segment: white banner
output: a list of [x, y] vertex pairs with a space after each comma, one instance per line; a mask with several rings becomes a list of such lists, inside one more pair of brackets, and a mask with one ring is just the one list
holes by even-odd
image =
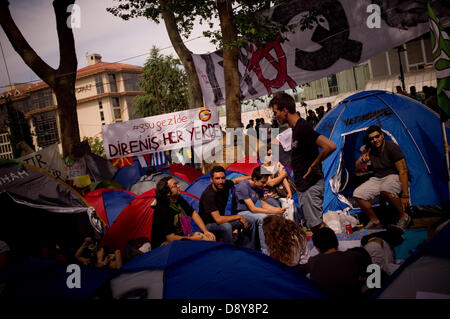
[[[241, 94], [244, 100], [292, 88], [350, 68], [394, 47], [398, 46], [429, 31], [427, 4], [427, 0], [342, 0], [338, 1], [318, 0], [312, 1], [296, 0], [283, 3], [269, 10], [268, 14], [272, 20], [286, 25], [297, 24], [304, 15], [312, 9], [316, 8], [322, 13], [319, 17], [322, 21], [314, 25], [313, 29], [300, 30], [300, 25], [295, 29], [295, 33], [284, 34], [288, 41], [280, 43], [281, 37], [260, 50], [254, 45], [239, 50], [239, 66]], [[206, 105], [225, 105], [225, 88], [222, 50], [210, 54], [192, 55], [194, 60], [201, 85], [204, 99]], [[442, 23], [449, 21], [450, 8], [444, 7], [444, 1], [434, 1], [433, 8], [438, 17], [443, 17]]]
[[221, 128], [219, 122], [218, 111], [216, 107], [204, 107], [193, 109], [123, 122], [102, 126], [103, 141], [106, 154], [109, 159], [141, 155], [168, 150], [181, 148], [204, 143], [222, 137]]
[[18, 161], [24, 162], [46, 170], [55, 176], [55, 177], [65, 179], [65, 171], [66, 167], [62, 159], [59, 154], [58, 144], [54, 144], [45, 148], [40, 151], [33, 153], [23, 157], [18, 158]]

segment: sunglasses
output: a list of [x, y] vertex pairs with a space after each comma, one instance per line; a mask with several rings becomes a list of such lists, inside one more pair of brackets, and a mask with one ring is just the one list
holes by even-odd
[[381, 135], [379, 134], [376, 135], [371, 137], [369, 137], [370, 142], [371, 141], [375, 139], [379, 139]]
[[169, 188], [175, 188], [179, 186], [179, 183], [178, 182], [174, 182], [172, 186]]

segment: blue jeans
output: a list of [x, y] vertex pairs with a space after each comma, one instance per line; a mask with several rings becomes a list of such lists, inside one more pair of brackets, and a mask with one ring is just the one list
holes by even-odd
[[269, 215], [265, 214], [252, 213], [251, 211], [243, 211], [238, 213], [240, 215], [244, 217], [248, 221], [249, 225], [249, 230], [251, 234], [251, 238], [249, 243], [248, 243], [247, 247], [257, 250], [261, 249], [262, 253], [268, 255], [268, 254], [265, 242], [265, 238], [262, 226], [263, 224], [263, 219]]
[[211, 223], [207, 224], [206, 227], [209, 231], [215, 234], [215, 235], [218, 239], [222, 239], [224, 243], [228, 243], [233, 244], [233, 238], [232, 236], [233, 230], [242, 228], [244, 227], [242, 223], [238, 220], [235, 220], [235, 221], [223, 223], [224, 224]]
[[321, 224], [323, 219], [323, 214], [322, 210], [323, 206], [324, 190], [324, 179], [321, 179], [312, 186], [303, 192], [298, 192], [300, 208], [302, 209], [305, 218], [307, 223], [307, 227], [311, 229], [313, 227], [317, 226]]

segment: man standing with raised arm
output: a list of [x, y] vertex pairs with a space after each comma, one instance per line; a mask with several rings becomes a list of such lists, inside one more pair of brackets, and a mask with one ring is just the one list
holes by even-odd
[[274, 117], [281, 125], [287, 123], [292, 129], [292, 146], [291, 163], [293, 168], [296, 186], [299, 196], [299, 203], [307, 222], [307, 226], [314, 232], [327, 225], [322, 220], [322, 215], [324, 188], [324, 179], [322, 171], [322, 163], [336, 148], [336, 144], [324, 136], [316, 132], [308, 122], [300, 117], [296, 112], [295, 100], [289, 94], [283, 93], [276, 95], [270, 102], [269, 106], [273, 109]]

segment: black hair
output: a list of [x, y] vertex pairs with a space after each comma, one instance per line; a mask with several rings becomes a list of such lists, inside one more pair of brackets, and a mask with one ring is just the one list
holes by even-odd
[[168, 195], [171, 191], [168, 182], [168, 181], [173, 178], [170, 176], [166, 176], [159, 180], [156, 187], [156, 193], [157, 205], [168, 202], [169, 200]]
[[149, 176], [157, 172], [156, 168], [153, 166], [148, 166], [146, 170], [146, 171], [145, 175]]
[[251, 178], [253, 180], [259, 181], [260, 180], [264, 178], [267, 178], [268, 176], [267, 174], [263, 174], [261, 171], [261, 166], [256, 166], [258, 167], [255, 167], [252, 173]]
[[214, 177], [214, 173], [217, 173], [222, 172], [226, 175], [225, 169], [221, 166], [218, 165], [214, 166], [210, 172], [210, 177], [212, 178]]
[[373, 133], [374, 132], [380, 132], [378, 133], [382, 134], [382, 129], [377, 125], [372, 125], [366, 130], [365, 135], [366, 142], [369, 142], [369, 135]]
[[313, 241], [313, 245], [322, 253], [324, 253], [330, 249], [334, 249], [333, 248], [337, 249], [339, 245], [336, 235], [333, 230], [327, 227], [323, 228], [321, 228], [313, 234], [312, 241]]
[[275, 94], [271, 101], [269, 103], [269, 107], [272, 108], [276, 105], [278, 110], [282, 111], [283, 109], [287, 109], [290, 114], [292, 114], [296, 113], [296, 107], [294, 98], [288, 94], [283, 92], [279, 94]]

